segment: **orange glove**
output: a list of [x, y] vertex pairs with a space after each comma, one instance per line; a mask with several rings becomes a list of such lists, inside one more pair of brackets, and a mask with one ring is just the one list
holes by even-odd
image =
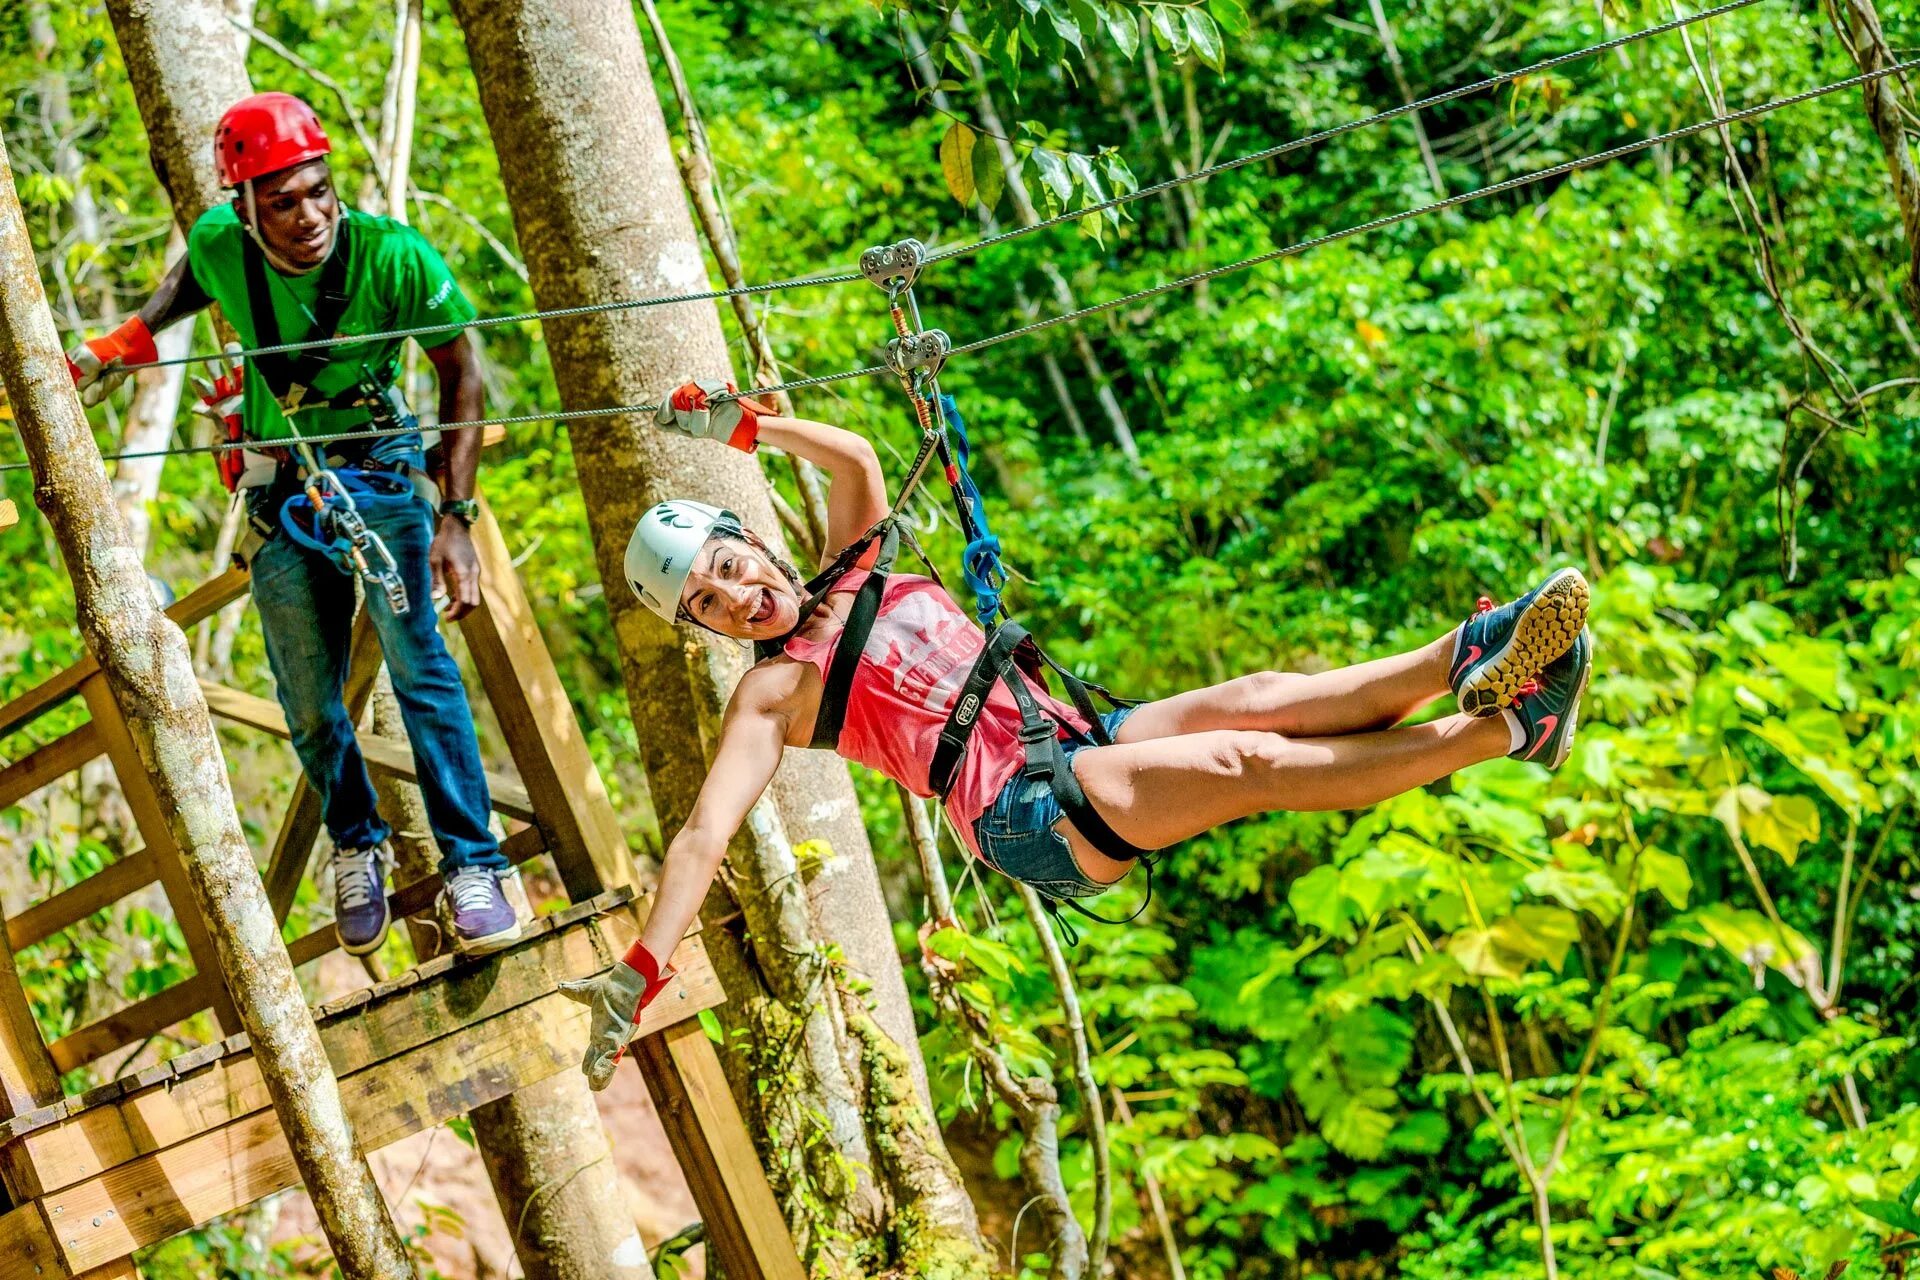
[[687, 382], [663, 398], [656, 412], [656, 426], [688, 436], [718, 439], [743, 452], [752, 452], [757, 448], [758, 420], [761, 415], [774, 415], [774, 408], [755, 401], [738, 397], [734, 384], [717, 380], [697, 380]]
[[[192, 412], [213, 422], [221, 433], [220, 438], [227, 442], [238, 442], [244, 439], [242, 408], [244, 397], [244, 365], [236, 359], [229, 371], [210, 381], [197, 377], [192, 381], [202, 393]], [[235, 491], [246, 464], [244, 449], [228, 447], [215, 454], [221, 480], [230, 493]]]
[[122, 365], [151, 363], [160, 359], [153, 338], [144, 321], [136, 315], [107, 335], [81, 343], [66, 354], [69, 370], [75, 386], [82, 393], [84, 404], [93, 405], [104, 399], [130, 372]]

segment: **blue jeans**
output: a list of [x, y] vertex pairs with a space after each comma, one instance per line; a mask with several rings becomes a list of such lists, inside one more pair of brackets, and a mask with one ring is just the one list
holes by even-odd
[[[433, 517], [426, 504], [405, 486], [401, 492], [358, 498], [356, 504], [368, 528], [384, 540], [406, 585], [410, 609], [396, 617], [381, 592], [368, 592], [365, 603], [387, 664], [412, 749], [430, 825], [442, 855], [441, 874], [472, 865], [504, 870], [508, 865], [487, 825], [491, 806], [465, 689], [435, 622], [429, 561]], [[320, 554], [297, 545], [281, 529], [257, 552], [251, 563], [252, 588], [278, 696], [307, 777], [322, 799], [325, 824], [337, 847], [362, 849], [389, 838], [342, 695], [355, 607], [355, 580]], [[248, 491], [250, 509], [278, 524], [278, 497], [262, 489]]]
[[[999, 871], [1054, 898], [1078, 898], [1099, 895], [1114, 886], [1093, 881], [1079, 866], [1065, 837], [1054, 829], [1064, 814], [1047, 779], [1029, 779], [1017, 772], [1001, 789], [990, 808], [974, 822], [975, 839], [984, 858]], [[1100, 718], [1110, 737], [1136, 708], [1125, 707], [1108, 712]], [[1073, 758], [1086, 744], [1069, 739], [1061, 744], [1070, 767]]]

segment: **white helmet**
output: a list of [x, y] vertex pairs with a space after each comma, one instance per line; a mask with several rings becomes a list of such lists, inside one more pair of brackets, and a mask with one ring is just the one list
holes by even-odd
[[625, 573], [632, 589], [647, 608], [669, 623], [677, 621], [682, 593], [696, 554], [717, 528], [739, 528], [739, 518], [730, 511], [701, 502], [677, 499], [663, 502], [648, 510], [636, 525], [625, 554]]

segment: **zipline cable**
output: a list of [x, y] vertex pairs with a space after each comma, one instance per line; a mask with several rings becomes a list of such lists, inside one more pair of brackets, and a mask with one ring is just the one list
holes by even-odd
[[1731, 13], [1760, 0], [1731, 0], [1721, 5], [1544, 60], [1363, 117], [1142, 188], [1119, 194], [1083, 208], [1063, 212], [1028, 226], [1015, 227], [969, 243], [927, 254], [927, 264], [961, 258], [998, 244], [1100, 213], [1192, 183], [1324, 142], [1336, 137], [1403, 117], [1576, 61]]
[[[1186, 185], [1446, 103], [1567, 64], [1724, 15], [1760, 2], [1756, 0], [1730, 0], [1716, 7], [1623, 35], [1332, 127], [1043, 220], [928, 254], [928, 264], [962, 258], [994, 245], [1100, 213]], [[797, 288], [835, 285], [862, 280], [859, 272], [841, 272], [696, 293], [663, 295], [478, 318], [463, 327], [480, 328], [772, 293]], [[448, 326], [423, 326], [277, 344], [231, 352], [195, 354], [118, 367], [127, 371], [271, 355], [445, 333]]]
[[[558, 319], [684, 303], [706, 302], [804, 287], [834, 285], [862, 280], [858, 271], [796, 278], [696, 293], [662, 295], [471, 319], [458, 328], [487, 328], [533, 321]], [[115, 368], [130, 371], [196, 363], [219, 363], [239, 359], [445, 333], [450, 329], [447, 324], [439, 324], [299, 341], [255, 348], [183, 356], [142, 363], [121, 364]]]
[[[1706, 120], [1360, 224], [1034, 322], [993, 336], [954, 346], [949, 355], [969, 353], [1173, 291], [1456, 206], [1629, 156], [1653, 147], [1758, 118], [1768, 113], [1920, 68], [1918, 57]], [[634, 404], [447, 423], [429, 429], [441, 432], [654, 413], [657, 404]], [[893, 372], [883, 364], [740, 391], [744, 398], [756, 398]], [[243, 441], [105, 455], [104, 460], [115, 461], [221, 452], [235, 448], [273, 446], [274, 441]], [[344, 432], [303, 437], [307, 443], [318, 445], [384, 438], [418, 432], [418, 428]], [[0, 463], [0, 473], [29, 469], [29, 462]]]

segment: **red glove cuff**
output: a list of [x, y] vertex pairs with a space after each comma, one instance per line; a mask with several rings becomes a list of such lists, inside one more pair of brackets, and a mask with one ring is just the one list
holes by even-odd
[[635, 1011], [634, 1020], [638, 1022], [641, 1014], [677, 972], [670, 964], [664, 968], [640, 940], [636, 940], [622, 959], [623, 963], [640, 975], [646, 982], [646, 988]]
[[748, 453], [757, 451], [759, 425], [757, 416], [751, 411], [743, 408], [743, 415], [740, 423], [736, 426], [727, 442], [729, 447]]
[[145, 322], [137, 314], [110, 333], [86, 344], [105, 365], [118, 358], [128, 364], [150, 364], [160, 359], [154, 339]]

